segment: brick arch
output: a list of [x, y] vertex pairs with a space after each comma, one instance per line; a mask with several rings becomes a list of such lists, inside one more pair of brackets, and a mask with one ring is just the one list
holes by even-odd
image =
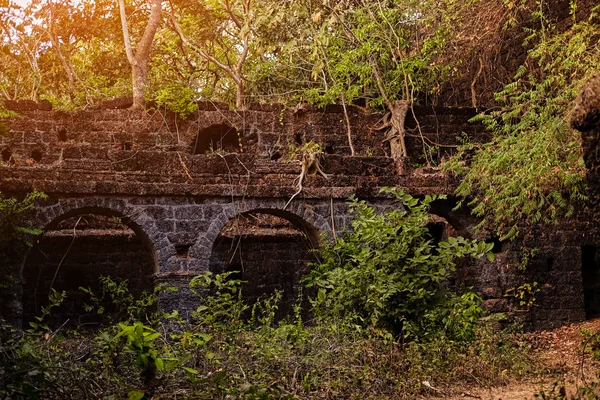
[[131, 229], [142, 242], [145, 248], [150, 252], [153, 262], [153, 273], [159, 272], [159, 258], [157, 252], [157, 244], [161, 237], [157, 233], [152, 221], [146, 218], [143, 213], [134, 213], [122, 202], [109, 199], [104, 200], [95, 198], [93, 199], [66, 199], [66, 201], [60, 201], [57, 205], [40, 208], [34, 218], [37, 223], [37, 226], [45, 232], [54, 228], [63, 221], [69, 218], [85, 214], [99, 215], [120, 218], [122, 223]]
[[[206, 268], [213, 273], [234, 272], [236, 277], [243, 281], [241, 288], [242, 297], [245, 302], [252, 304], [261, 297], [271, 295], [276, 290], [281, 292], [276, 319], [290, 314], [303, 289], [302, 278], [310, 272], [310, 263], [315, 261], [314, 249], [318, 248], [321, 241], [321, 230], [326, 230], [329, 226], [324, 218], [317, 210], [323, 210], [322, 205], [316, 204], [296, 207], [292, 210], [284, 210], [277, 201], [271, 202], [250, 202], [235, 213], [226, 208], [214, 221], [209, 238], [205, 238], [211, 247], [205, 250], [201, 256], [206, 258]], [[248, 231], [233, 233], [244, 236], [233, 237], [226, 234], [224, 230], [227, 224], [236, 218], [248, 216], [253, 214], [274, 216], [286, 221], [303, 234], [294, 233], [292, 237], [277, 230], [275, 235], [260, 233], [255, 237], [251, 234], [245, 236]], [[232, 246], [243, 237], [245, 250], [238, 251], [238, 245]]]

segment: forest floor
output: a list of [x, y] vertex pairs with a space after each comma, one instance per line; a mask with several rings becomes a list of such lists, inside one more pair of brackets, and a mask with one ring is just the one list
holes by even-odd
[[446, 392], [449, 394], [440, 393], [431, 397], [444, 398], [451, 400], [465, 399], [506, 400], [536, 399], [535, 394], [543, 390], [548, 394], [554, 389], [554, 393], [558, 394], [561, 386], [565, 386], [567, 398], [576, 393], [578, 387], [596, 379], [596, 374], [599, 370], [599, 363], [592, 360], [591, 349], [586, 345], [586, 354], [582, 357], [582, 349], [585, 338], [581, 333], [582, 329], [596, 332], [600, 331], [600, 316], [594, 319], [579, 323], [572, 324], [553, 330], [528, 333], [524, 335], [524, 340], [530, 345], [533, 357], [539, 360], [541, 369], [540, 374], [533, 377], [529, 376], [522, 379], [508, 379], [505, 386], [495, 387], [473, 387], [453, 388]]

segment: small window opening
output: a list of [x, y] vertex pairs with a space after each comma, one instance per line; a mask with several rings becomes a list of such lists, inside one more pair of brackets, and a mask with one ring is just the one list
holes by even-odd
[[216, 124], [200, 131], [192, 144], [193, 150], [193, 154], [204, 154], [217, 151], [234, 152], [239, 152], [241, 148], [241, 137], [238, 131], [234, 127], [224, 124]]
[[436, 244], [442, 241], [444, 235], [446, 224], [445, 224], [441, 222], [431, 222], [426, 225], [427, 228], [432, 238], [434, 244]]
[[278, 150], [275, 151], [275, 152], [271, 154], [270, 158], [272, 161], [276, 161], [280, 159], [282, 156], [281, 152]]
[[10, 159], [11, 161], [12, 156], [12, 152], [10, 149], [6, 148], [7, 149], [3, 149], [1, 153], [2, 159], [5, 162], [9, 162]]
[[554, 266], [554, 258], [552, 257], [550, 257], [546, 259], [546, 272], [550, 272], [553, 270]]
[[190, 244], [177, 244], [179, 245], [175, 245], [175, 248], [177, 257], [181, 257], [182, 258], [187, 257], [190, 249], [192, 245]]
[[294, 140], [297, 145], [301, 145], [302, 143], [302, 134], [298, 132], [294, 134]]
[[504, 252], [506, 249], [506, 243], [499, 238], [499, 237], [495, 236], [485, 241], [487, 244], [493, 243], [492, 253], [496, 254]]
[[58, 133], [59, 141], [64, 142], [66, 142], [68, 139], [67, 130], [63, 127], [62, 127], [58, 129]]
[[34, 149], [31, 154], [31, 157], [34, 161], [39, 162], [42, 160], [43, 156], [43, 152], [39, 149]]

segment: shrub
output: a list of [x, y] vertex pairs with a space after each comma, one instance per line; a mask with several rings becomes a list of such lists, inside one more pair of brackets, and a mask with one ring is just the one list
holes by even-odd
[[443, 332], [450, 337], [461, 340], [472, 336], [475, 322], [481, 311], [479, 297], [473, 293], [455, 294], [448, 283], [455, 269], [457, 259], [464, 256], [479, 257], [486, 253], [491, 257], [492, 244], [451, 237], [446, 241], [435, 242], [426, 227], [430, 204], [442, 196], [426, 196], [424, 200], [419, 200], [399, 190], [388, 189], [405, 207], [377, 214], [375, 208], [362, 201], [352, 198], [349, 202], [350, 211], [355, 217], [352, 223], [352, 230], [334, 242], [325, 246], [319, 251], [322, 261], [314, 266], [307, 280], [309, 285], [318, 287], [318, 294], [316, 299], [317, 313], [328, 317], [353, 318], [359, 326], [384, 327], [407, 338], [420, 338]]
[[25, 215], [33, 209], [35, 203], [46, 198], [46, 195], [37, 191], [33, 191], [27, 195], [24, 199], [20, 201], [15, 198], [5, 198], [0, 192], [0, 250], [9, 245], [13, 246], [23, 243], [30, 244], [30, 240], [31, 236], [40, 234], [41, 230], [23, 226], [23, 222]]

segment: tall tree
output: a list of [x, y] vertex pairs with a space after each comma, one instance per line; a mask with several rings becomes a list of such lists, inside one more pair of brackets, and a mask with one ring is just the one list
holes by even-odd
[[127, 19], [124, 0], [119, 0], [119, 7], [125, 48], [128, 60], [132, 70], [133, 109], [145, 109], [145, 96], [148, 82], [147, 75], [148, 71], [147, 68], [153, 41], [158, 28], [161, 22], [162, 0], [149, 0], [150, 4], [150, 12], [147, 23], [142, 36], [134, 50], [132, 46]]
[[[399, 159], [407, 156], [404, 141], [404, 119], [414, 99], [414, 94], [425, 91], [448, 70], [446, 65], [435, 62], [443, 52], [445, 42], [451, 31], [452, 23], [458, 17], [457, 8], [453, 1], [405, 0], [329, 0], [316, 5], [313, 13], [310, 61], [312, 61], [312, 77], [319, 85], [304, 91], [309, 100], [318, 104], [340, 102], [344, 106], [360, 97], [367, 98], [372, 106], [384, 106], [389, 112], [381, 128], [388, 130], [387, 138], [391, 141], [393, 155]], [[346, 120], [349, 143], [353, 154], [351, 126], [346, 112]]]
[[214, 65], [229, 76], [236, 88], [235, 105], [237, 109], [243, 109], [245, 105], [245, 85], [244, 66], [248, 57], [252, 40], [254, 35], [256, 16], [256, 1], [250, 0], [221, 0], [217, 1], [201, 1], [195, 4], [195, 9], [187, 6], [188, 18], [190, 12], [204, 11], [202, 17], [205, 21], [210, 18], [214, 32], [209, 42], [206, 36], [196, 42], [192, 41], [182, 28], [176, 17], [172, 7], [171, 20], [172, 24], [179, 37], [184, 44], [192, 49], [201, 57]]

